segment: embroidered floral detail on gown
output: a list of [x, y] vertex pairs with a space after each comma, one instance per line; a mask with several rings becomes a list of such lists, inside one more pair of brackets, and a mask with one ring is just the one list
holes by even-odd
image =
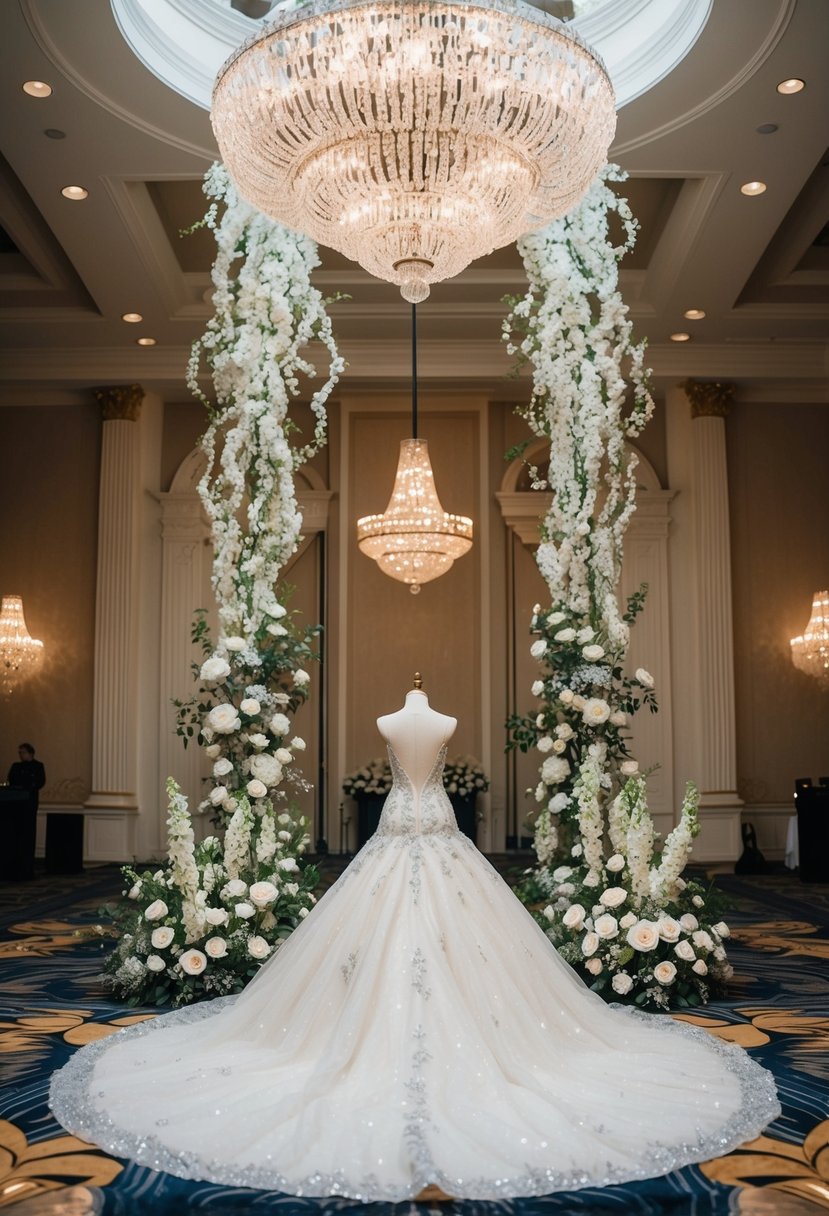
[[720, 1154], [755, 1136], [780, 1112], [773, 1079], [740, 1049], [661, 1016], [610, 1008], [575, 975], [489, 863], [458, 830], [441, 779], [445, 746], [421, 790], [415, 789], [390, 748], [394, 780], [377, 832], [243, 994], [179, 1010], [84, 1047], [52, 1078], [51, 1107], [65, 1128], [113, 1153], [179, 1176], [305, 1195], [339, 1194], [360, 1199], [403, 1200], [433, 1182], [454, 1196], [496, 1199], [652, 1177]]

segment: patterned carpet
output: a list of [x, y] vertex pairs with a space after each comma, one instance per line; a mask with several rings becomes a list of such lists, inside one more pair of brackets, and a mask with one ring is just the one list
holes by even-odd
[[[720, 883], [734, 903], [728, 918], [735, 930], [731, 956], [737, 971], [729, 998], [685, 1018], [728, 1040], [739, 1042], [776, 1075], [784, 1112], [766, 1134], [726, 1157], [644, 1183], [498, 1203], [473, 1202], [370, 1205], [372, 1216], [432, 1212], [455, 1216], [687, 1216], [827, 1216], [829, 1204], [829, 886], [802, 886], [795, 877], [784, 873], [755, 878], [724, 877]], [[107, 1216], [173, 1216], [190, 1211], [222, 1216], [278, 1213], [283, 1216], [346, 1216], [367, 1206], [344, 1199], [311, 1200], [182, 1181], [111, 1157], [63, 1133], [45, 1107], [49, 1075], [79, 1046], [153, 1014], [119, 1007], [102, 992], [97, 979], [108, 940], [95, 930], [99, 906], [120, 890], [116, 869], [101, 867], [70, 878], [40, 877], [30, 884], [0, 888], [0, 1207], [14, 1216], [82, 1216], [92, 1212]], [[340, 868], [332, 858], [327, 880]]]

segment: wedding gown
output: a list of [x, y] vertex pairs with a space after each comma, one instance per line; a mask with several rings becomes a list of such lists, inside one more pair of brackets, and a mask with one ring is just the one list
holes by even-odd
[[758, 1134], [779, 1112], [773, 1079], [741, 1049], [662, 1016], [609, 1007], [574, 974], [493, 868], [458, 829], [441, 780], [445, 743], [421, 789], [416, 788], [390, 748], [393, 783], [377, 832], [243, 994], [178, 1010], [82, 1048], [52, 1080], [51, 1106], [64, 1128], [112, 1153], [182, 1177], [305, 1195], [395, 1201], [413, 1197], [432, 1182], [453, 1196], [488, 1199], [534, 1195], [651, 1177], [722, 1154]]

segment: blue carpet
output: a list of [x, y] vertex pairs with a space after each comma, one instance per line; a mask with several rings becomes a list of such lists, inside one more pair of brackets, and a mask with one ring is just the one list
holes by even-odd
[[829, 1213], [829, 889], [803, 887], [790, 875], [723, 881], [736, 907], [728, 918], [735, 931], [730, 954], [737, 971], [729, 997], [686, 1018], [744, 1047], [775, 1074], [784, 1111], [764, 1136], [726, 1157], [647, 1182], [497, 1203], [471, 1201], [370, 1206], [344, 1199], [307, 1199], [186, 1182], [111, 1157], [64, 1134], [46, 1107], [49, 1076], [78, 1046], [152, 1013], [117, 1006], [100, 988], [98, 978], [108, 941], [94, 932], [100, 904], [121, 889], [115, 869], [101, 869], [51, 887], [47, 879], [32, 885], [28, 910], [8, 890], [0, 896], [0, 1208], [25, 1210], [32, 1199], [68, 1187], [83, 1187], [89, 1209], [106, 1216], [175, 1216], [186, 1211], [235, 1216], [250, 1212], [302, 1216], [369, 1211], [375, 1216], [432, 1211], [452, 1216], [617, 1216], [718, 1216], [766, 1213]]

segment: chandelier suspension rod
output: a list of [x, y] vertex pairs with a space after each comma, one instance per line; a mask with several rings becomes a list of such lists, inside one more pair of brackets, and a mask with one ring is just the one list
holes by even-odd
[[417, 383], [417, 305], [412, 302], [411, 310], [412, 323], [411, 327], [412, 341], [412, 385], [411, 389], [412, 407], [412, 438], [416, 439], [418, 435], [418, 406]]

